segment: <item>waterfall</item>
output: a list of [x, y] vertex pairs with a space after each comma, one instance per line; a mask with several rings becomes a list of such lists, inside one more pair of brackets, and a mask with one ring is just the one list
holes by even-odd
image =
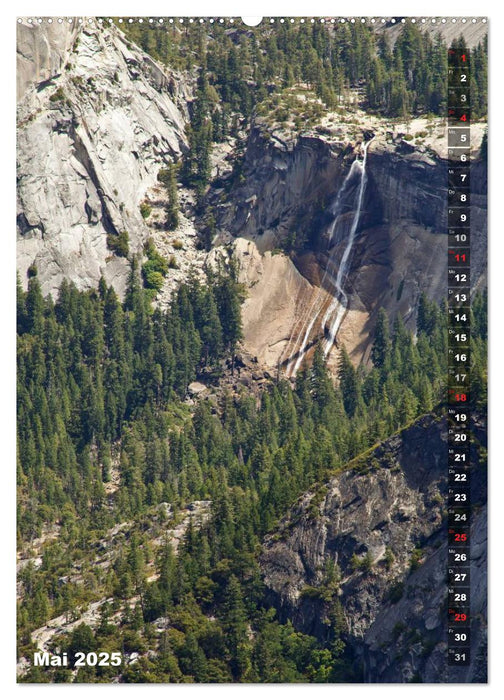
[[[361, 213], [366, 181], [366, 174], [365, 170], [367, 155], [367, 151], [370, 141], [363, 144], [363, 161], [356, 159], [353, 163], [343, 183], [331, 208], [333, 219], [328, 232], [329, 246], [332, 242], [345, 206], [345, 197], [348, 193], [355, 178], [359, 177], [356, 208], [345, 249], [338, 267], [335, 246], [329, 256], [328, 262], [322, 278], [320, 288], [313, 302], [307, 312], [303, 314], [301, 330], [290, 353], [291, 359], [287, 366], [286, 372], [289, 377], [296, 374], [304, 358], [308, 341], [314, 325], [320, 313], [324, 300], [323, 288], [327, 277], [335, 290], [334, 297], [322, 320], [322, 328], [324, 332], [327, 321], [331, 319], [337, 308], [337, 312], [330, 324], [329, 337], [324, 346], [324, 355], [327, 356], [334, 342], [346, 309], [348, 300], [343, 288], [345, 283], [350, 262], [350, 257]], [[286, 350], [292, 346], [292, 335]], [[337, 267], [337, 275], [332, 273]]]
[[[303, 325], [300, 333], [298, 337], [302, 336], [301, 343], [296, 342], [290, 355], [295, 355], [297, 346], [299, 348], [297, 358], [289, 363], [287, 370], [287, 376], [295, 375], [301, 364], [304, 358], [306, 350], [306, 345], [323, 303], [323, 295], [322, 290], [327, 277], [333, 278], [328, 264], [323, 275], [320, 288], [313, 302], [309, 308], [307, 313], [303, 313]], [[350, 184], [354, 177], [356, 170], [357, 159], [352, 164], [352, 165], [345, 179], [331, 208], [333, 219], [329, 231], [328, 240], [329, 238], [328, 246], [332, 242], [338, 220], [343, 211], [344, 196], [350, 188]]]
[[336, 315], [331, 323], [329, 331], [329, 336], [324, 348], [324, 357], [328, 354], [331, 349], [338, 331], [346, 309], [348, 300], [347, 296], [343, 289], [346, 279], [350, 261], [350, 257], [360, 217], [367, 176], [366, 175], [366, 169], [367, 150], [370, 140], [363, 145], [363, 158], [362, 163], [355, 161], [360, 169], [360, 180], [358, 194], [357, 205], [348, 240], [339, 266], [337, 276], [335, 281], [336, 293], [335, 297], [328, 309], [322, 321], [322, 329], [324, 332], [326, 322], [330, 319], [336, 308], [338, 309]]

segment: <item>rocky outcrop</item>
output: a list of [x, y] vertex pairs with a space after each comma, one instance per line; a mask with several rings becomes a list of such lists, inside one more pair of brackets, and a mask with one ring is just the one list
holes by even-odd
[[429, 414], [350, 464], [349, 468], [303, 496], [280, 523], [277, 530], [266, 538], [260, 561], [265, 582], [270, 591], [270, 598], [283, 619], [290, 619], [302, 631], [326, 638], [329, 633], [330, 605], [325, 580], [328, 565], [336, 564], [338, 573], [337, 598], [341, 604], [345, 620], [346, 640], [361, 665], [366, 682], [401, 682], [414, 679], [428, 681], [481, 680], [486, 633], [486, 468], [480, 455], [480, 441], [485, 441], [485, 426], [477, 420], [473, 425], [472, 464], [477, 464], [471, 480], [473, 505], [471, 563], [471, 585], [473, 593], [472, 636], [472, 665], [461, 671], [450, 670], [446, 663], [447, 544], [446, 525], [447, 465], [446, 427], [443, 419]]
[[[443, 22], [443, 18], [436, 18], [436, 22], [432, 21], [425, 21], [425, 17], [416, 17], [417, 27], [424, 33], [429, 35], [433, 42], [441, 36], [448, 47], [463, 35], [466, 45], [470, 48], [475, 47], [487, 37], [487, 28], [486, 19], [483, 23], [481, 16], [475, 21], [450, 21], [449, 19]], [[402, 23], [396, 18], [391, 18], [384, 22], [374, 24], [374, 31], [379, 35], [385, 35], [392, 49], [401, 34]]]
[[17, 264], [24, 282], [27, 267], [35, 263], [43, 293], [54, 293], [63, 278], [72, 279], [80, 289], [95, 286], [101, 275], [121, 293], [126, 280], [128, 266], [125, 258], [116, 256], [107, 246], [107, 236], [128, 232], [130, 252], [139, 252], [148, 231], [138, 208], [146, 192], [155, 181], [160, 167], [178, 158], [186, 147], [184, 131], [188, 115], [186, 101], [190, 87], [182, 77], [168, 74], [149, 57], [128, 42], [114, 26], [100, 27], [83, 24], [71, 30], [46, 24], [39, 26], [20, 25], [21, 100], [18, 105], [18, 231]]

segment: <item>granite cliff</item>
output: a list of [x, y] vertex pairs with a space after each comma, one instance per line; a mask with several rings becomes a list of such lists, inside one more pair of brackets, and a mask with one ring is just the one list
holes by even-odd
[[139, 252], [149, 232], [138, 208], [148, 188], [155, 182], [159, 168], [178, 158], [186, 147], [184, 130], [187, 117], [187, 95], [191, 89], [188, 79], [165, 72], [148, 56], [127, 41], [114, 26], [103, 28], [83, 24], [70, 28], [44, 24], [40, 25], [18, 24], [18, 133], [17, 137], [18, 215], [17, 265], [23, 281], [28, 266], [35, 263], [44, 294], [55, 292], [64, 277], [73, 280], [80, 289], [96, 286], [101, 275], [122, 294], [129, 267], [126, 258], [115, 255], [107, 246], [107, 236], [128, 232], [130, 252]]
[[[420, 119], [416, 125], [388, 125], [382, 120], [368, 116], [357, 122], [328, 117], [317, 128], [297, 133], [259, 117], [248, 138], [240, 180], [225, 196], [226, 182], [217, 181], [208, 196], [220, 231], [237, 239], [235, 246], [242, 262], [243, 280], [249, 287], [249, 301], [244, 308], [245, 334], [249, 349], [270, 365], [287, 362], [289, 339], [300, 332], [299, 320], [321, 290], [325, 305], [333, 298], [325, 274], [331, 255], [341, 259], [354, 211], [350, 203], [343, 215], [338, 236], [330, 242], [331, 218], [330, 209], [364, 141], [372, 138], [368, 148], [366, 189], [346, 286], [350, 302], [337, 339], [347, 347], [356, 363], [367, 360], [377, 308], [383, 306], [391, 317], [398, 312], [413, 329], [420, 292], [440, 302], [446, 295], [447, 164], [445, 124]], [[471, 283], [475, 289], [486, 284], [486, 165], [478, 156], [484, 125], [476, 124], [473, 129], [471, 224], [473, 230]], [[287, 295], [279, 293], [276, 277], [290, 278]], [[250, 274], [250, 260], [261, 260], [264, 270]], [[319, 326], [313, 328], [312, 343], [323, 335]], [[405, 139], [403, 128], [411, 134]]]

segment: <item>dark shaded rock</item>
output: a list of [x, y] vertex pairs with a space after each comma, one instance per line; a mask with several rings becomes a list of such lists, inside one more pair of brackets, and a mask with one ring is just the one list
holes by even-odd
[[472, 522], [471, 583], [476, 613], [473, 617], [471, 666], [459, 671], [446, 665], [447, 546], [446, 527], [447, 465], [446, 421], [437, 415], [428, 415], [351, 463], [351, 467], [303, 495], [279, 525], [277, 531], [266, 537], [260, 563], [271, 601], [277, 608], [282, 620], [290, 619], [298, 629], [325, 640], [330, 633], [327, 616], [329, 609], [323, 595], [324, 572], [329, 561], [337, 564], [340, 573], [339, 596], [347, 626], [346, 641], [358, 658], [368, 682], [404, 682], [418, 676], [426, 682], [473, 681], [484, 673], [481, 660], [486, 652], [486, 466], [479, 462], [479, 445], [486, 445], [485, 425], [477, 419], [473, 424], [472, 464], [476, 465], [471, 483], [472, 503], [479, 505]]

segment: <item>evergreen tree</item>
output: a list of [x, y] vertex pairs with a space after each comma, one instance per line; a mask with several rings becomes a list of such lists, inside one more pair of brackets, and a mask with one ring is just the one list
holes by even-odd
[[176, 175], [177, 171], [175, 164], [170, 164], [167, 169], [162, 169], [158, 175], [158, 179], [162, 182], [166, 189], [168, 200], [166, 208], [166, 216], [165, 225], [167, 230], [170, 231], [175, 230], [179, 224], [179, 206]]
[[374, 334], [374, 340], [371, 352], [371, 358], [375, 367], [380, 368], [386, 366], [389, 360], [391, 346], [388, 323], [388, 318], [384, 308], [379, 308]]
[[349, 417], [353, 417], [357, 407], [359, 395], [358, 388], [357, 375], [352, 363], [344, 346], [342, 346], [340, 356], [338, 370], [338, 376], [345, 410]]
[[249, 669], [251, 651], [247, 633], [247, 619], [241, 586], [236, 576], [231, 575], [224, 594], [224, 599], [222, 609], [223, 613], [222, 624], [228, 640], [228, 652], [230, 656], [230, 664], [233, 675], [236, 680], [243, 679]]

